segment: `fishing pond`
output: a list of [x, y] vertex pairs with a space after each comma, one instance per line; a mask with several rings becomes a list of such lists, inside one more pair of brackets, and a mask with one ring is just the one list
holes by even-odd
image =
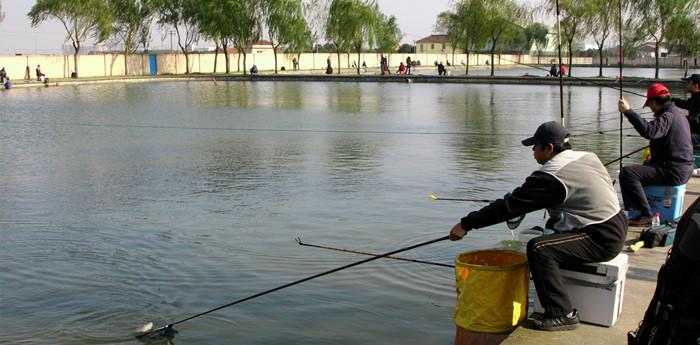
[[[0, 148], [0, 344], [139, 344], [130, 333], [148, 320], [160, 325], [365, 257], [297, 245], [296, 236], [306, 242], [379, 253], [444, 236], [461, 217], [484, 204], [429, 200], [430, 192], [443, 197], [499, 198], [516, 186], [537, 167], [530, 148], [519, 145], [542, 122], [560, 119], [560, 86], [297, 82], [181, 82], [173, 81], [16, 89], [0, 93]], [[453, 341], [454, 273], [450, 268], [382, 259], [286, 289], [180, 324], [176, 344], [443, 344]], [[565, 125], [575, 134], [614, 130], [572, 138], [575, 149], [595, 151], [603, 162], [619, 157], [617, 89], [594, 87], [564, 87]], [[459, 252], [496, 247], [513, 237], [504, 224], [474, 231], [461, 242], [442, 242], [402, 254], [406, 257], [450, 264]], [[623, 149], [626, 153], [646, 144], [626, 129]], [[541, 211], [527, 216], [520, 229], [543, 224]], [[640, 108], [644, 99], [629, 95], [633, 108]], [[609, 171], [616, 178], [618, 164], [612, 164]]]

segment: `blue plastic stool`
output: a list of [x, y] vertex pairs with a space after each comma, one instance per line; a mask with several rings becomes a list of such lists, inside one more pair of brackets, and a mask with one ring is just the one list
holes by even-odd
[[[652, 215], [658, 213], [659, 213], [661, 222], [671, 221], [676, 220], [681, 217], [683, 209], [684, 198], [686, 189], [686, 184], [675, 186], [667, 186], [651, 185], [644, 188], [645, 193], [651, 209]], [[632, 210], [628, 213], [628, 217], [631, 219], [638, 217], [640, 212], [636, 210]]]

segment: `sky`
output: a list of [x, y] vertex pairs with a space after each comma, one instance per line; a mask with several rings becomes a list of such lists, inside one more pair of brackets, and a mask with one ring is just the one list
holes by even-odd
[[[0, 0], [6, 18], [0, 25], [0, 54], [61, 52], [66, 35], [65, 30], [59, 22], [52, 20], [43, 23], [33, 29], [27, 15], [35, 0]], [[433, 33], [436, 16], [441, 12], [449, 9], [452, 0], [376, 0], [384, 14], [396, 16], [404, 36], [401, 42], [410, 43]], [[151, 45], [151, 49], [170, 49], [170, 37], [163, 37], [158, 29], [154, 29]], [[205, 43], [199, 46], [209, 45]]]

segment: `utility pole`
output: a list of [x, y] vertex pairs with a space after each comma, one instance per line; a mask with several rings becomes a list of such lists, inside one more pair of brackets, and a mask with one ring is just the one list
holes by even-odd
[[170, 39], [170, 50], [172, 54], [174, 52], [173, 47], [173, 37], [174, 33], [173, 30], [171, 30], [169, 31]]

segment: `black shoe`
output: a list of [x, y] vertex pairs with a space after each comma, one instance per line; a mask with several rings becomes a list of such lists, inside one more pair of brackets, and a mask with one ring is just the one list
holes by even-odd
[[533, 312], [528, 318], [528, 320], [536, 321], [540, 321], [544, 319], [546, 314], [538, 312]]
[[576, 310], [574, 310], [571, 317], [566, 315], [558, 317], [552, 317], [546, 316], [539, 320], [535, 319], [533, 321], [534, 327], [537, 329], [547, 331], [557, 331], [572, 330], [577, 328], [579, 323], [579, 319], [578, 314]]

